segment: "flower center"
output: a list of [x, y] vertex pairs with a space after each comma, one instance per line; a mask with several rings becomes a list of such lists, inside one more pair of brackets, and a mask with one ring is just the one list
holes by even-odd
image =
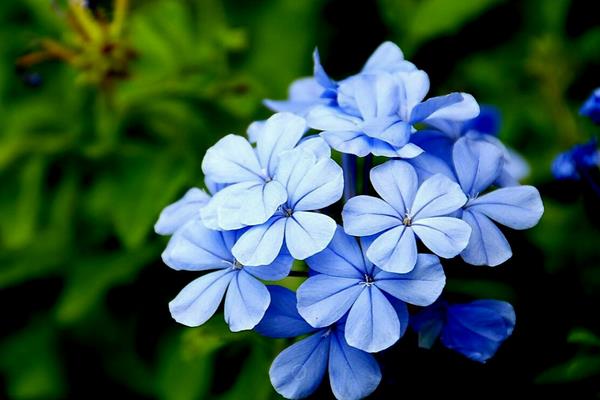
[[234, 258], [233, 262], [232, 263], [232, 268], [236, 270], [240, 270], [244, 267], [238, 260]]
[[364, 275], [364, 280], [359, 283], [361, 284], [368, 287], [373, 285], [375, 281], [373, 277], [371, 275], [365, 274]]
[[408, 213], [404, 215], [403, 221], [402, 221], [405, 226], [411, 226], [412, 224], [412, 218]]

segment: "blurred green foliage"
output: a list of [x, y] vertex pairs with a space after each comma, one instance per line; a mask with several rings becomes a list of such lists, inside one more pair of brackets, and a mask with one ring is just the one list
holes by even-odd
[[[316, 43], [337, 52], [332, 42], [346, 2], [318, 0], [268, 0], [257, 2], [206, 0], [134, 0], [123, 24], [123, 38], [136, 51], [125, 79], [117, 79], [110, 88], [84, 82], [77, 67], [58, 61], [42, 62], [22, 71], [15, 66], [20, 57], [40, 50], [43, 38], [69, 45], [77, 34], [67, 22], [65, 3], [42, 0], [0, 1], [0, 288], [12, 319], [0, 333], [0, 364], [5, 392], [11, 399], [62, 398], [73, 394], [73, 356], [62, 352], [74, 343], [97, 352], [101, 369], [126, 393], [160, 399], [245, 398], [250, 389], [254, 400], [274, 397], [267, 375], [270, 362], [284, 344], [249, 333], [231, 335], [219, 317], [199, 329], [186, 329], [168, 320], [167, 302], [190, 276], [175, 282], [159, 258], [166, 241], [151, 232], [159, 211], [192, 186], [202, 185], [200, 162], [206, 148], [228, 132], [243, 133], [250, 122], [268, 115], [261, 105], [262, 98], [284, 98], [289, 82], [311, 72], [311, 52]], [[568, 0], [505, 1], [501, 0], [381, 0], [372, 4], [387, 37], [372, 37], [371, 42], [393, 39], [423, 68], [431, 73], [436, 94], [457, 90], [472, 92], [482, 103], [497, 104], [504, 116], [501, 139], [527, 157], [533, 170], [529, 181], [538, 185], [550, 180], [549, 166], [556, 153], [591, 136], [595, 128], [576, 114], [577, 106], [596, 84], [600, 59], [600, 25], [589, 26], [575, 34], [567, 32], [567, 19], [574, 3]], [[587, 217], [581, 201], [567, 204], [545, 197], [546, 215], [529, 236], [546, 256], [539, 264], [549, 276], [567, 271], [593, 299], [600, 287], [600, 234]], [[580, 348], [569, 362], [557, 356], [537, 380], [541, 383], [573, 381], [600, 374], [598, 335], [579, 327], [568, 338]], [[477, 278], [451, 281], [448, 290], [465, 295], [502, 298], [519, 303], [519, 295], [509, 283]], [[471, 39], [480, 18], [493, 19], [498, 14], [499, 37]], [[111, 2], [99, 2], [96, 18], [107, 22], [114, 14]], [[215, 371], [226, 371], [226, 386], [215, 384]], [[218, 360], [241, 360], [240, 365], [221, 367]], [[359, 69], [361, 60], [336, 68], [340, 70]], [[169, 293], [162, 291], [160, 279], [169, 276]], [[152, 338], [142, 352], [139, 341], [144, 335]], [[301, 281], [292, 277], [283, 284], [293, 288]], [[596, 66], [595, 82], [588, 79], [590, 66]], [[160, 321], [147, 327], [139, 321], [153, 319]], [[32, 84], [36, 73], [43, 79], [42, 85]], [[501, 19], [515, 15], [514, 25]], [[15, 295], [19, 304], [7, 304]]]

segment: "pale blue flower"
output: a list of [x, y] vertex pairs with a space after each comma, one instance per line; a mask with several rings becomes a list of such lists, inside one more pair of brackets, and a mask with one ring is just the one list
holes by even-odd
[[187, 326], [199, 326], [206, 322], [215, 313], [225, 296], [225, 320], [233, 332], [252, 329], [262, 318], [270, 302], [270, 295], [261, 280], [280, 280], [288, 275], [293, 261], [289, 254], [283, 252], [270, 263], [259, 267], [250, 267], [242, 265], [231, 253], [231, 249], [240, 233], [231, 231], [218, 231], [207, 229], [199, 218], [195, 218], [176, 231], [162, 255], [163, 261], [170, 267], [176, 270], [199, 271], [217, 270], [196, 279], [186, 286], [169, 304], [170, 313], [176, 321]]
[[580, 109], [580, 114], [589, 117], [595, 124], [600, 124], [600, 88], [596, 88], [590, 96], [585, 102]]
[[439, 260], [436, 256], [423, 254], [417, 256], [416, 264], [410, 273], [402, 274], [386, 272], [374, 266], [366, 257], [364, 253], [370, 241], [363, 239], [361, 247], [355, 238], [347, 235], [339, 226], [334, 237], [325, 250], [307, 259], [308, 265], [316, 274], [309, 277], [298, 289], [298, 311], [306, 321], [314, 327], [326, 327], [346, 317], [345, 330], [345, 339], [350, 346], [369, 352], [378, 352], [391, 346], [402, 336], [406, 328], [403, 321], [408, 317], [405, 303], [423, 306], [433, 303], [439, 296], [445, 284], [445, 276]]
[[207, 151], [202, 164], [202, 169], [206, 177], [212, 181], [228, 185], [215, 194], [201, 213], [204, 222], [208, 228], [228, 230], [239, 229], [245, 226], [261, 224], [268, 220], [287, 199], [287, 194], [283, 184], [273, 179], [279, 163], [279, 157], [282, 152], [292, 149], [298, 144], [306, 129], [305, 120], [290, 113], [280, 113], [269, 118], [263, 126], [255, 149], [244, 137], [228, 134]]
[[[272, 300], [263, 320], [256, 328], [258, 332], [266, 336], [277, 338], [287, 338], [311, 334], [282, 351], [275, 359], [269, 371], [269, 375], [273, 386], [278, 393], [288, 399], [295, 399], [309, 396], [319, 387], [326, 373], [328, 373], [330, 386], [335, 397], [339, 400], [356, 400], [366, 397], [376, 389], [381, 380], [381, 371], [376, 359], [370, 354], [350, 346], [346, 342], [343, 322], [321, 329], [314, 329], [303, 320], [296, 310], [296, 296], [288, 289], [277, 286], [268, 286]], [[401, 322], [406, 325], [408, 321], [406, 319]]]
[[494, 222], [515, 229], [521, 230], [530, 228], [536, 225], [543, 214], [544, 208], [538, 190], [532, 186], [513, 186], [501, 188], [489, 192], [485, 192], [498, 178], [502, 172], [504, 159], [501, 149], [494, 145], [483, 141], [474, 140], [464, 137], [457, 141], [453, 149], [453, 162], [458, 181], [463, 191], [470, 198], [462, 210], [461, 218], [471, 226], [472, 230], [468, 245], [461, 254], [462, 258], [470, 264], [495, 266], [504, 262], [513, 255], [509, 244], [504, 235]]
[[471, 229], [469, 225], [457, 218], [447, 216], [462, 207], [467, 200], [461, 189], [457, 184], [441, 174], [434, 175], [419, 185], [417, 175], [413, 167], [405, 161], [391, 160], [371, 170], [370, 178], [375, 191], [382, 197], [360, 196], [354, 197], [346, 203], [342, 213], [345, 231], [350, 235], [359, 236], [377, 235], [366, 254], [370, 261], [385, 271], [400, 273], [410, 272], [417, 261], [417, 237], [434, 253], [444, 258], [451, 258], [459, 254], [467, 245]]
[[[250, 227], [238, 240], [232, 250], [236, 258], [245, 265], [263, 265], [270, 264], [284, 246], [295, 259], [302, 260], [324, 249], [334, 235], [336, 224], [333, 218], [315, 211], [329, 206], [341, 198], [343, 189], [343, 171], [330, 157], [318, 157], [313, 150], [309, 152], [310, 142], [304, 146], [282, 154], [271, 181], [280, 184], [287, 199], [266, 222]], [[239, 198], [239, 202], [244, 202], [246, 198]]]
[[162, 235], [172, 235], [177, 230], [191, 220], [200, 218], [200, 209], [209, 202], [210, 196], [204, 191], [198, 188], [190, 188], [183, 197], [174, 203], [166, 207], [161, 213], [154, 227], [156, 233]]

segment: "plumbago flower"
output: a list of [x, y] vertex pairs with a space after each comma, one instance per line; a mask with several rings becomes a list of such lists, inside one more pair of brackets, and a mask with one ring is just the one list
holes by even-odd
[[484, 363], [495, 355], [500, 345], [513, 333], [516, 318], [513, 307], [508, 302], [493, 300], [478, 300], [465, 304], [450, 304], [442, 300], [430, 306], [412, 317], [411, 325], [418, 334], [420, 347], [430, 349], [439, 336], [443, 345], [448, 348], [454, 350], [475, 361]]
[[[213, 316], [224, 302], [224, 317], [231, 331], [254, 329], [268, 337], [287, 338], [306, 336], [278, 355], [269, 372], [274, 389], [286, 398], [302, 398], [314, 392], [328, 372], [330, 386], [337, 399], [358, 399], [373, 393], [383, 377], [374, 353], [390, 348], [405, 334], [409, 321], [419, 334], [420, 345], [429, 347], [439, 335], [444, 345], [482, 363], [491, 357], [513, 330], [515, 319], [511, 305], [490, 300], [451, 305], [439, 300], [447, 279], [439, 259], [459, 256], [468, 264], [496, 266], [512, 256], [511, 247], [496, 224], [522, 230], [536, 225], [544, 209], [537, 189], [519, 184], [526, 168], [515, 168], [518, 160], [495, 135], [498, 123], [497, 113], [481, 110], [473, 97], [463, 92], [425, 99], [430, 87], [428, 75], [406, 60], [398, 47], [388, 41], [379, 47], [358, 74], [337, 82], [329, 77], [314, 52], [314, 77], [293, 82], [288, 101], [265, 101], [269, 107], [280, 112], [264, 121], [253, 122], [247, 129], [248, 138], [228, 134], [207, 151], [202, 163], [208, 193], [193, 187], [178, 201], [164, 209], [155, 226], [156, 233], [172, 236], [162, 256], [165, 263], [173, 269], [203, 272], [168, 304], [173, 319], [187, 326], [199, 326]], [[307, 275], [295, 293], [280, 286], [265, 286], [265, 281], [279, 281], [289, 276], [293, 260], [305, 260], [309, 271], [294, 271], [294, 275]], [[561, 170], [570, 162], [576, 174], [586, 172], [578, 164], [597, 162], [587, 147], [565, 157]], [[357, 156], [363, 157], [363, 178], [371, 181], [357, 184]], [[342, 153], [342, 168], [332, 158], [331, 147]], [[373, 155], [393, 158], [379, 161], [373, 169]], [[320, 130], [320, 134], [306, 135], [308, 127]], [[378, 196], [368, 195], [371, 185]], [[358, 187], [363, 187], [363, 194], [356, 196]], [[336, 204], [343, 194], [345, 204]], [[340, 208], [343, 227], [338, 225]]]
[[342, 214], [345, 232], [357, 236], [377, 235], [365, 254], [369, 260], [384, 271], [400, 273], [410, 272], [418, 261], [416, 236], [433, 252], [443, 258], [451, 258], [457, 255], [467, 246], [471, 229], [468, 224], [449, 215], [459, 209], [466, 203], [467, 199], [458, 185], [443, 175], [435, 174], [420, 185], [414, 167], [404, 161], [392, 160], [372, 169], [370, 176], [372, 185], [381, 198], [369, 196], [357, 196], [351, 199], [345, 204]]
[[175, 232], [162, 256], [163, 262], [175, 270], [199, 271], [216, 270], [198, 278], [185, 287], [169, 304], [170, 313], [176, 321], [188, 326], [198, 326], [204, 324], [215, 312], [225, 296], [225, 320], [233, 332], [251, 329], [261, 320], [270, 302], [270, 296], [265, 286], [260, 280], [280, 280], [288, 275], [294, 258], [284, 252], [267, 266], [253, 267], [244, 266], [231, 254], [231, 249], [241, 232], [231, 231], [223, 232], [211, 230], [205, 227], [201, 219], [194, 218]]
[[596, 88], [590, 96], [584, 103], [580, 109], [580, 114], [589, 117], [595, 124], [600, 124], [600, 88]]
[[436, 256], [423, 254], [418, 255], [415, 266], [409, 273], [401, 274], [386, 272], [374, 266], [363, 253], [368, 246], [368, 240], [362, 240], [361, 244], [338, 227], [334, 238], [325, 250], [307, 259], [308, 266], [317, 274], [309, 277], [298, 289], [298, 311], [307, 322], [314, 327], [320, 328], [329, 326], [345, 317], [345, 340], [351, 346], [369, 352], [378, 352], [391, 346], [400, 338], [405, 329], [402, 325], [408, 314], [405, 302], [414, 305], [425, 306], [434, 302], [440, 294], [445, 284], [445, 276], [439, 260]]
[[[296, 309], [296, 295], [288, 289], [277, 286], [268, 286], [272, 300], [263, 320], [255, 329], [260, 333], [271, 338], [287, 338], [311, 334], [305, 338], [286, 349], [277, 356], [270, 369], [269, 374], [273, 386], [278, 393], [287, 398], [293, 399], [306, 397], [317, 389], [328, 370], [330, 387], [337, 399], [359, 399], [367, 396], [375, 390], [381, 381], [381, 370], [375, 358], [370, 354], [350, 346], [346, 341], [343, 321], [317, 330], [305, 322]], [[402, 323], [403, 334], [406, 328], [408, 315], [404, 313]]]
[[474, 141], [467, 138], [460, 138], [453, 147], [453, 163], [456, 176], [462, 190], [469, 199], [467, 203], [462, 207], [460, 218], [469, 224], [472, 229], [470, 238], [467, 246], [460, 255], [468, 264], [496, 266], [508, 260], [512, 255], [511, 247], [504, 235], [492, 221], [510, 228], [520, 230], [531, 228], [537, 224], [543, 214], [544, 208], [538, 191], [535, 187], [526, 185], [501, 188], [485, 193], [501, 174], [504, 160], [502, 152], [497, 146], [481, 141]]

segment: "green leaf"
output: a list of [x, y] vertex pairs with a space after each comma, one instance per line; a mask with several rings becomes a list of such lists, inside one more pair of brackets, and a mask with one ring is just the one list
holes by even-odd
[[570, 343], [575, 343], [590, 346], [596, 347], [600, 347], [600, 337], [588, 330], [580, 327], [581, 328], [574, 328], [569, 334], [567, 340]]
[[138, 250], [99, 255], [95, 254], [75, 259], [72, 265], [72, 273], [68, 276], [66, 285], [56, 307], [56, 318], [60, 323], [69, 324], [87, 315], [97, 304], [103, 300], [106, 293], [109, 289], [118, 285], [129, 282], [134, 279], [137, 273], [142, 267], [158, 257], [159, 251], [155, 246], [147, 245]]
[[490, 298], [508, 301], [514, 301], [516, 295], [514, 289], [509, 285], [501, 282], [486, 280], [464, 279], [449, 279], [445, 288], [450, 292], [463, 294], [478, 298]]
[[549, 368], [536, 377], [536, 383], [546, 384], [551, 383], [567, 383], [579, 381], [595, 376], [600, 375], [600, 356], [579, 355], [573, 358], [565, 363]]
[[46, 321], [35, 323], [4, 341], [0, 345], [0, 369], [6, 377], [7, 388], [9, 396], [16, 399], [40, 399], [63, 398], [65, 394], [65, 383], [60, 358], [58, 354], [55, 333]]

